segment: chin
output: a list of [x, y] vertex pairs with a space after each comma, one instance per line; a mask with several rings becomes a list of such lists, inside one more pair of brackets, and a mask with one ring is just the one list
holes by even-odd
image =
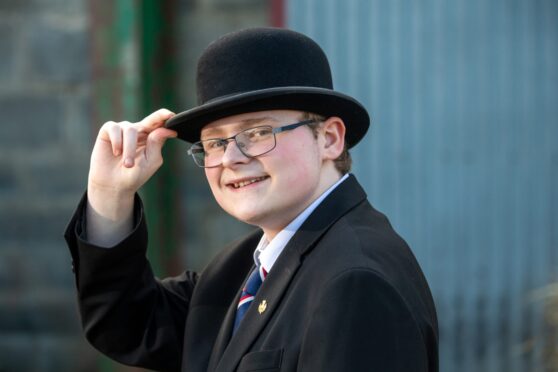
[[252, 225], [260, 225], [259, 223], [262, 219], [261, 214], [262, 216], [261, 210], [260, 212], [253, 210], [239, 210], [237, 207], [236, 209], [233, 207], [224, 210], [233, 217], [242, 222]]

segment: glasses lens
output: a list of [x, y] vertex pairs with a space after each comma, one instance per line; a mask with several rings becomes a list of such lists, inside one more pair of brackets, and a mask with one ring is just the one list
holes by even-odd
[[245, 155], [253, 157], [261, 155], [272, 150], [275, 146], [275, 138], [272, 126], [263, 126], [259, 127], [251, 128], [239, 133], [236, 137], [236, 141], [240, 149]]
[[[258, 156], [266, 153], [272, 150], [275, 146], [275, 138], [272, 126], [263, 126], [248, 129], [238, 133], [235, 137], [236, 144], [240, 150], [245, 156], [252, 157]], [[196, 164], [201, 167], [215, 167], [220, 165], [228, 143], [229, 139], [210, 139], [208, 140], [200, 141], [193, 144], [188, 152], [193, 158]]]
[[221, 164], [223, 154], [227, 145], [227, 141], [223, 139], [211, 139], [198, 142], [193, 144], [189, 152], [193, 157], [196, 164], [202, 167], [213, 167], [217, 166]]
[[188, 152], [192, 157], [197, 166], [204, 167], [205, 167], [205, 152], [203, 148], [202, 142], [198, 142], [193, 144]]

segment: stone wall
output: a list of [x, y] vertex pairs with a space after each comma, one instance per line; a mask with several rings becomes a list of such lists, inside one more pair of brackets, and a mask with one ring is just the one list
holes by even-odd
[[[2, 0], [0, 4], [0, 315], [0, 372], [23, 371], [93, 371], [99, 368], [98, 354], [84, 341], [79, 324], [69, 254], [62, 237], [63, 230], [85, 187], [89, 156], [98, 123], [91, 123], [92, 91], [89, 5], [87, 0]], [[179, 23], [179, 64], [183, 72], [177, 77], [182, 88], [179, 97], [184, 106], [175, 109], [185, 109], [194, 105], [194, 62], [204, 46], [218, 35], [228, 31], [269, 22], [267, 2], [251, 0], [180, 0]], [[184, 262], [199, 270], [226, 241], [248, 229], [222, 213], [210, 196], [202, 172], [185, 159], [182, 203], [187, 224], [184, 229]]]
[[0, 160], [0, 371], [36, 371], [77, 370], [91, 363], [95, 356], [81, 336], [75, 302], [69, 256], [62, 240], [62, 232], [73, 207], [83, 190], [87, 172], [86, 165], [91, 142], [88, 119], [89, 77], [88, 32], [87, 15], [84, 1], [14, 1], [0, 1]]

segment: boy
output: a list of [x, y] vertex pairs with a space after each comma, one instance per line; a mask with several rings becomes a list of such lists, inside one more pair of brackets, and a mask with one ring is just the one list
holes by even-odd
[[[79, 303], [86, 337], [95, 347], [120, 362], [158, 370], [215, 371], [437, 371], [437, 320], [428, 284], [410, 250], [382, 214], [372, 208], [354, 176], [350, 175], [349, 149], [365, 135], [369, 125], [368, 113], [356, 100], [333, 90], [327, 56], [314, 41], [298, 33], [282, 29], [256, 28], [225, 35], [207, 47], [198, 64], [197, 85], [200, 106], [176, 115], [163, 108], [137, 123], [107, 123], [101, 128], [92, 154], [88, 190], [66, 232], [75, 267]], [[222, 208], [237, 219], [258, 227], [257, 231], [224, 249], [200, 275], [187, 271], [177, 278], [155, 279], [145, 257], [147, 234], [138, 190], [162, 164], [161, 149], [166, 139], [176, 137], [192, 143], [189, 153], [198, 166], [203, 168], [214, 197]]]

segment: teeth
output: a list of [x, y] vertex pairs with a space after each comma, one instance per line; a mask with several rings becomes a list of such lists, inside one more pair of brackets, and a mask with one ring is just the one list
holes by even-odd
[[238, 188], [246, 186], [250, 184], [264, 180], [267, 177], [258, 177], [260, 178], [255, 178], [253, 179], [240, 182], [236, 183], [233, 183], [233, 187], [236, 188]]

